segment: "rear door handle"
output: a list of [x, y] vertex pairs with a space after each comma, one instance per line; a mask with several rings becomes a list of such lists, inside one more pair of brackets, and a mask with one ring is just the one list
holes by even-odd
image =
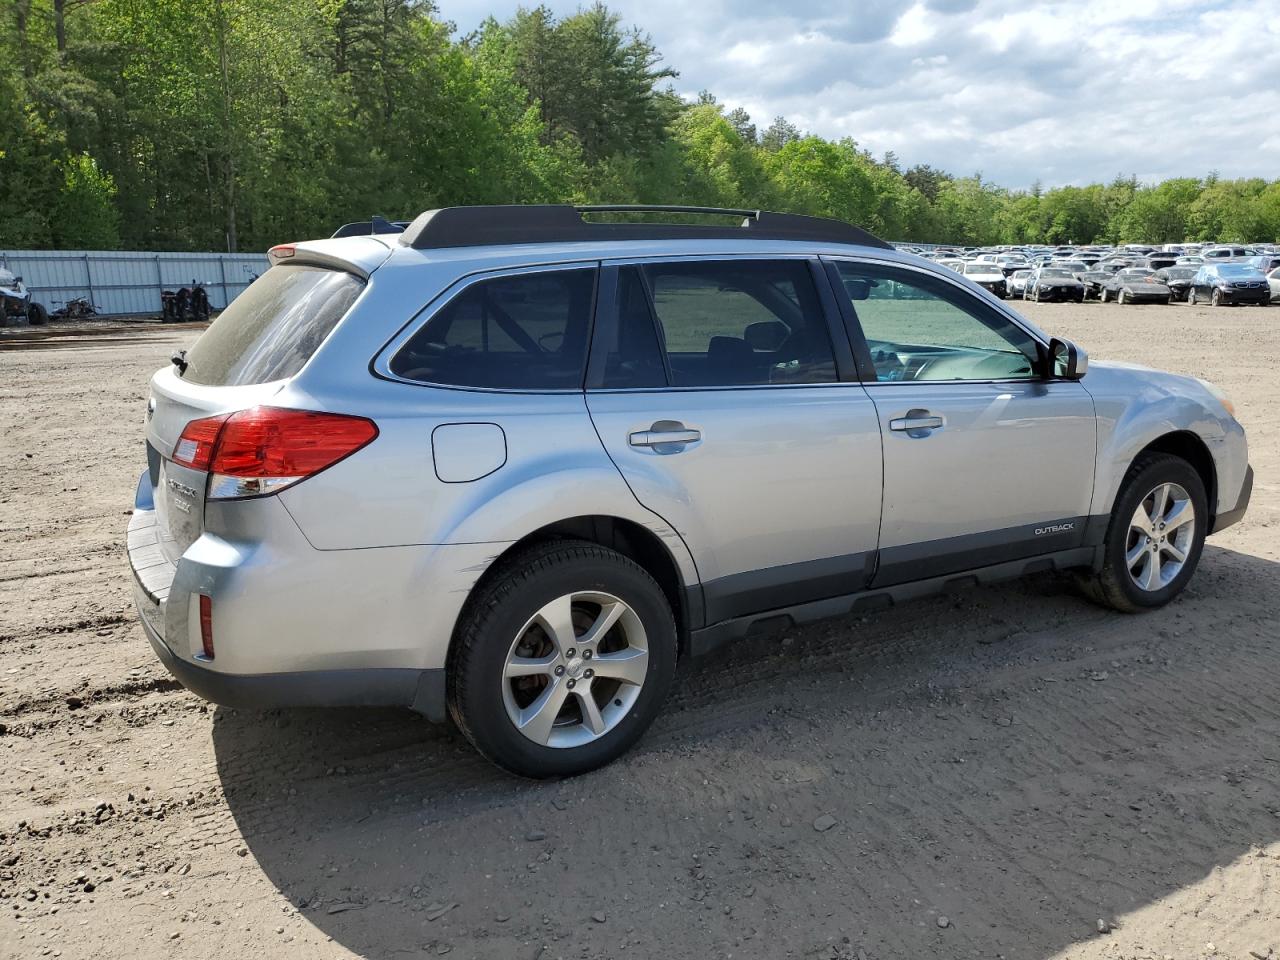
[[931, 430], [943, 427], [945, 422], [943, 417], [930, 414], [925, 411], [911, 411], [904, 417], [891, 419], [889, 425], [891, 430], [908, 432], [920, 430]]
[[701, 435], [699, 430], [682, 426], [671, 428], [661, 428], [656, 423], [653, 429], [631, 433], [628, 438], [631, 446], [638, 447], [656, 447], [664, 445], [682, 445], [700, 441]]

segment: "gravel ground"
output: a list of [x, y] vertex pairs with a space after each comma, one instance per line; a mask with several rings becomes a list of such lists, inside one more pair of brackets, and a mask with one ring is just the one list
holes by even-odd
[[1258, 483], [1248, 519], [1210, 541], [1191, 589], [1165, 611], [1129, 618], [1094, 608], [1054, 576], [970, 592], [764, 638], [684, 670], [670, 709], [631, 755], [605, 770], [560, 784], [515, 781], [477, 758], [458, 735], [398, 711], [235, 711], [209, 706], [176, 686], [154, 660], [132, 610], [123, 535], [138, 473], [147, 379], [196, 329], [129, 325], [61, 329], [38, 341], [0, 339], [0, 869], [0, 956], [128, 958], [505, 957], [819, 958], [857, 960], [915, 957], [1265, 958], [1280, 950], [1280, 477], [1280, 310], [1027, 304], [1027, 313], [1047, 329], [1078, 339], [1095, 357], [1136, 361], [1205, 376], [1231, 393], [1251, 437]]

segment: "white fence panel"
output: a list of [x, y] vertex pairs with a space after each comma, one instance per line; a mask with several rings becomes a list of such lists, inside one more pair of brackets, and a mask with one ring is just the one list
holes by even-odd
[[214, 309], [222, 309], [269, 265], [265, 254], [98, 251], [0, 251], [0, 265], [22, 278], [36, 300], [53, 312], [68, 300], [86, 296], [101, 314], [160, 314], [162, 289], [175, 290], [196, 280], [204, 283]]

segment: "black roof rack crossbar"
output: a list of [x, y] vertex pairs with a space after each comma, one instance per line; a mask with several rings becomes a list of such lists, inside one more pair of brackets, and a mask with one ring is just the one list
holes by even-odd
[[[838, 220], [763, 211], [681, 206], [605, 205], [576, 207], [569, 205], [494, 205], [450, 207], [426, 211], [413, 220], [400, 236], [399, 243], [417, 249], [427, 249], [506, 244], [624, 240], [735, 239], [782, 240], [855, 245], [892, 249], [891, 245], [860, 228]], [[639, 222], [600, 222], [584, 220], [582, 213], [634, 213], [701, 214], [742, 217], [741, 225]]]
[[389, 221], [383, 217], [375, 215], [368, 221], [356, 222], [344, 224], [335, 231], [330, 238], [340, 238], [354, 236], [364, 236], [394, 234], [400, 233], [409, 225], [409, 221]]

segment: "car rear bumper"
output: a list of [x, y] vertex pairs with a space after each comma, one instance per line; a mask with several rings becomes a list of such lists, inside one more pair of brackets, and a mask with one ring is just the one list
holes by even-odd
[[[134, 595], [139, 614], [156, 655], [183, 685], [212, 702], [241, 707], [325, 706], [404, 706], [438, 720], [444, 717], [445, 664], [456, 619], [475, 582], [506, 544], [424, 545], [356, 550], [317, 550], [309, 544], [276, 497], [245, 501], [237, 517], [220, 516], [226, 536], [205, 532], [175, 562], [153, 508], [145, 474], [129, 525], [127, 551], [135, 582]], [[203, 644], [199, 597], [210, 597], [213, 656], [207, 656]]]
[[410, 708], [434, 721], [443, 721], [446, 714], [445, 673], [443, 669], [357, 669], [310, 671], [253, 675], [226, 674], [180, 658], [171, 651], [145, 617], [142, 623], [153, 650], [166, 669], [187, 689], [208, 701], [230, 707], [259, 709], [289, 707], [390, 706]]

